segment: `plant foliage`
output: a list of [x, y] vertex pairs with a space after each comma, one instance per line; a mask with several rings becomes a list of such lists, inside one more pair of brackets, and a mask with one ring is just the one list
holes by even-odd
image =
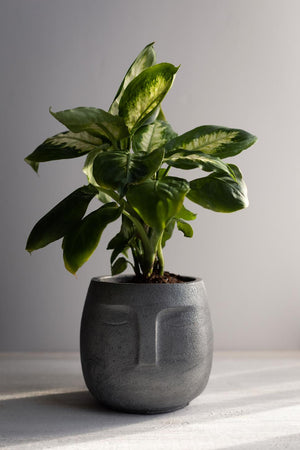
[[[63, 237], [63, 256], [66, 269], [74, 274], [87, 261], [98, 245], [102, 232], [109, 223], [121, 219], [121, 229], [106, 248], [112, 250], [111, 261], [112, 274], [122, 273], [130, 263], [136, 274], [149, 278], [153, 272], [164, 273], [163, 248], [176, 227], [187, 237], [193, 237], [193, 229], [189, 222], [196, 218], [196, 214], [188, 210], [184, 204], [186, 198], [197, 204], [214, 211], [226, 213], [237, 211], [248, 206], [247, 189], [239, 170], [235, 165], [226, 163], [222, 159], [234, 156], [254, 144], [256, 137], [243, 130], [210, 125], [200, 126], [179, 136], [167, 121], [161, 109], [161, 103], [172, 85], [178, 68], [169, 63], [157, 64], [153, 43], [145, 47], [129, 68], [108, 111], [90, 107], [82, 107], [50, 113], [68, 129], [46, 140], [24, 160], [37, 172], [41, 162], [86, 156], [83, 170], [87, 177], [88, 184], [74, 191], [37, 222], [29, 235], [26, 247], [29, 253]], [[190, 181], [169, 174], [170, 169], [197, 170], [197, 178]], [[90, 214], [85, 213], [94, 196], [104, 204]], [[131, 251], [131, 261], [128, 255]]]

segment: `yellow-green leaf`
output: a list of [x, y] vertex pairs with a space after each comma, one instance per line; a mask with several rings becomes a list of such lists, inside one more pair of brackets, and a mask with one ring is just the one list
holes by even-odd
[[173, 153], [175, 149], [184, 149], [190, 151], [200, 151], [206, 154], [222, 158], [234, 156], [254, 144], [256, 140], [255, 136], [241, 129], [233, 129], [224, 127], [208, 125], [209, 126], [201, 126], [171, 140], [166, 146], [166, 157]]
[[128, 136], [128, 130], [122, 118], [108, 113], [104, 110], [92, 107], [77, 107], [77, 108], [56, 112], [52, 112], [50, 108], [50, 113], [60, 122], [66, 126], [69, 130], [76, 133], [85, 131], [94, 136], [107, 138], [109, 141], [114, 143]]
[[24, 159], [37, 173], [39, 164], [41, 162], [64, 159], [76, 158], [86, 154], [104, 144], [102, 138], [92, 136], [86, 132], [76, 133], [69, 131], [58, 134], [47, 139], [40, 145], [29, 155]]
[[151, 116], [152, 112], [157, 108], [167, 93], [171, 86], [178, 68], [168, 63], [161, 63], [146, 69], [130, 82], [123, 94], [120, 101], [119, 109], [119, 113], [124, 119], [129, 131], [133, 134], [137, 128], [142, 125], [147, 118]]
[[159, 120], [155, 120], [152, 124], [143, 126], [139, 128], [133, 136], [132, 141], [133, 150], [136, 152], [143, 151], [148, 153], [160, 147], [164, 146], [164, 144], [177, 135], [168, 123]]
[[119, 103], [124, 91], [130, 82], [145, 69], [155, 64], [156, 60], [156, 55], [153, 47], [154, 43], [151, 43], [145, 47], [140, 53], [134, 61], [128, 70], [118, 90], [114, 100], [111, 106], [110, 105], [109, 113], [117, 115], [119, 111]]
[[95, 157], [93, 165], [93, 176], [97, 184], [102, 187], [115, 189], [122, 193], [125, 186], [129, 184], [142, 182], [153, 175], [158, 169], [162, 163], [164, 151], [163, 149], [158, 149], [148, 154], [143, 152], [137, 153], [127, 153], [119, 151], [112, 151], [101, 153]]

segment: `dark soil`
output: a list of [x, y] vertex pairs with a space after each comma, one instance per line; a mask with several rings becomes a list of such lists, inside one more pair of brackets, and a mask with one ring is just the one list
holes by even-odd
[[183, 278], [179, 275], [167, 272], [163, 272], [165, 273], [162, 275], [157, 274], [159, 273], [154, 273], [148, 278], [145, 277], [141, 275], [139, 276], [135, 276], [132, 282], [137, 283], [152, 283], [169, 284], [180, 283], [184, 283], [184, 282]]

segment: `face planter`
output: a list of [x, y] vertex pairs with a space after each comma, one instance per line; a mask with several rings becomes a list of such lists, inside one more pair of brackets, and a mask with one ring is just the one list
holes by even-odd
[[210, 373], [212, 358], [212, 329], [203, 280], [185, 277], [185, 283], [175, 284], [153, 284], [131, 283], [132, 276], [124, 276], [92, 278], [83, 313], [81, 328], [81, 358], [84, 377], [90, 392], [102, 403], [114, 409], [131, 412], [150, 413], [166, 412], [184, 407], [205, 388]]

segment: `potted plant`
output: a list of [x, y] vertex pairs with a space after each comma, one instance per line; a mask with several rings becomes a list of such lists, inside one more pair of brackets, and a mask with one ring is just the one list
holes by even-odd
[[[222, 160], [234, 156], [253, 144], [257, 138], [245, 131], [218, 126], [200, 126], [179, 136], [168, 123], [161, 109], [161, 103], [173, 83], [178, 67], [168, 63], [157, 64], [153, 44], [149, 44], [140, 53], [128, 70], [108, 111], [96, 108], [83, 107], [50, 113], [69, 130], [47, 139], [25, 159], [37, 173], [40, 162], [86, 156], [83, 170], [89, 183], [77, 189], [65, 198], [34, 226], [28, 238], [26, 249], [31, 252], [62, 238], [63, 257], [66, 269], [73, 274], [87, 261], [98, 245], [102, 232], [109, 223], [120, 220], [120, 230], [106, 247], [112, 251], [110, 260], [112, 276], [93, 278], [88, 291], [81, 324], [81, 361], [86, 384], [93, 395], [103, 403], [113, 408], [132, 412], [153, 413], [169, 411], [183, 407], [203, 390], [209, 377], [212, 358], [212, 331], [203, 280], [192, 276], [177, 276], [164, 271], [163, 249], [176, 227], [189, 239], [194, 233], [190, 222], [197, 216], [185, 206], [185, 198], [203, 207], [226, 214], [248, 207], [247, 190], [238, 167]], [[176, 169], [197, 170], [197, 177], [190, 182], [176, 175]], [[92, 212], [84, 215], [94, 196], [103, 204]], [[133, 267], [134, 275], [120, 275], [129, 265]]]

